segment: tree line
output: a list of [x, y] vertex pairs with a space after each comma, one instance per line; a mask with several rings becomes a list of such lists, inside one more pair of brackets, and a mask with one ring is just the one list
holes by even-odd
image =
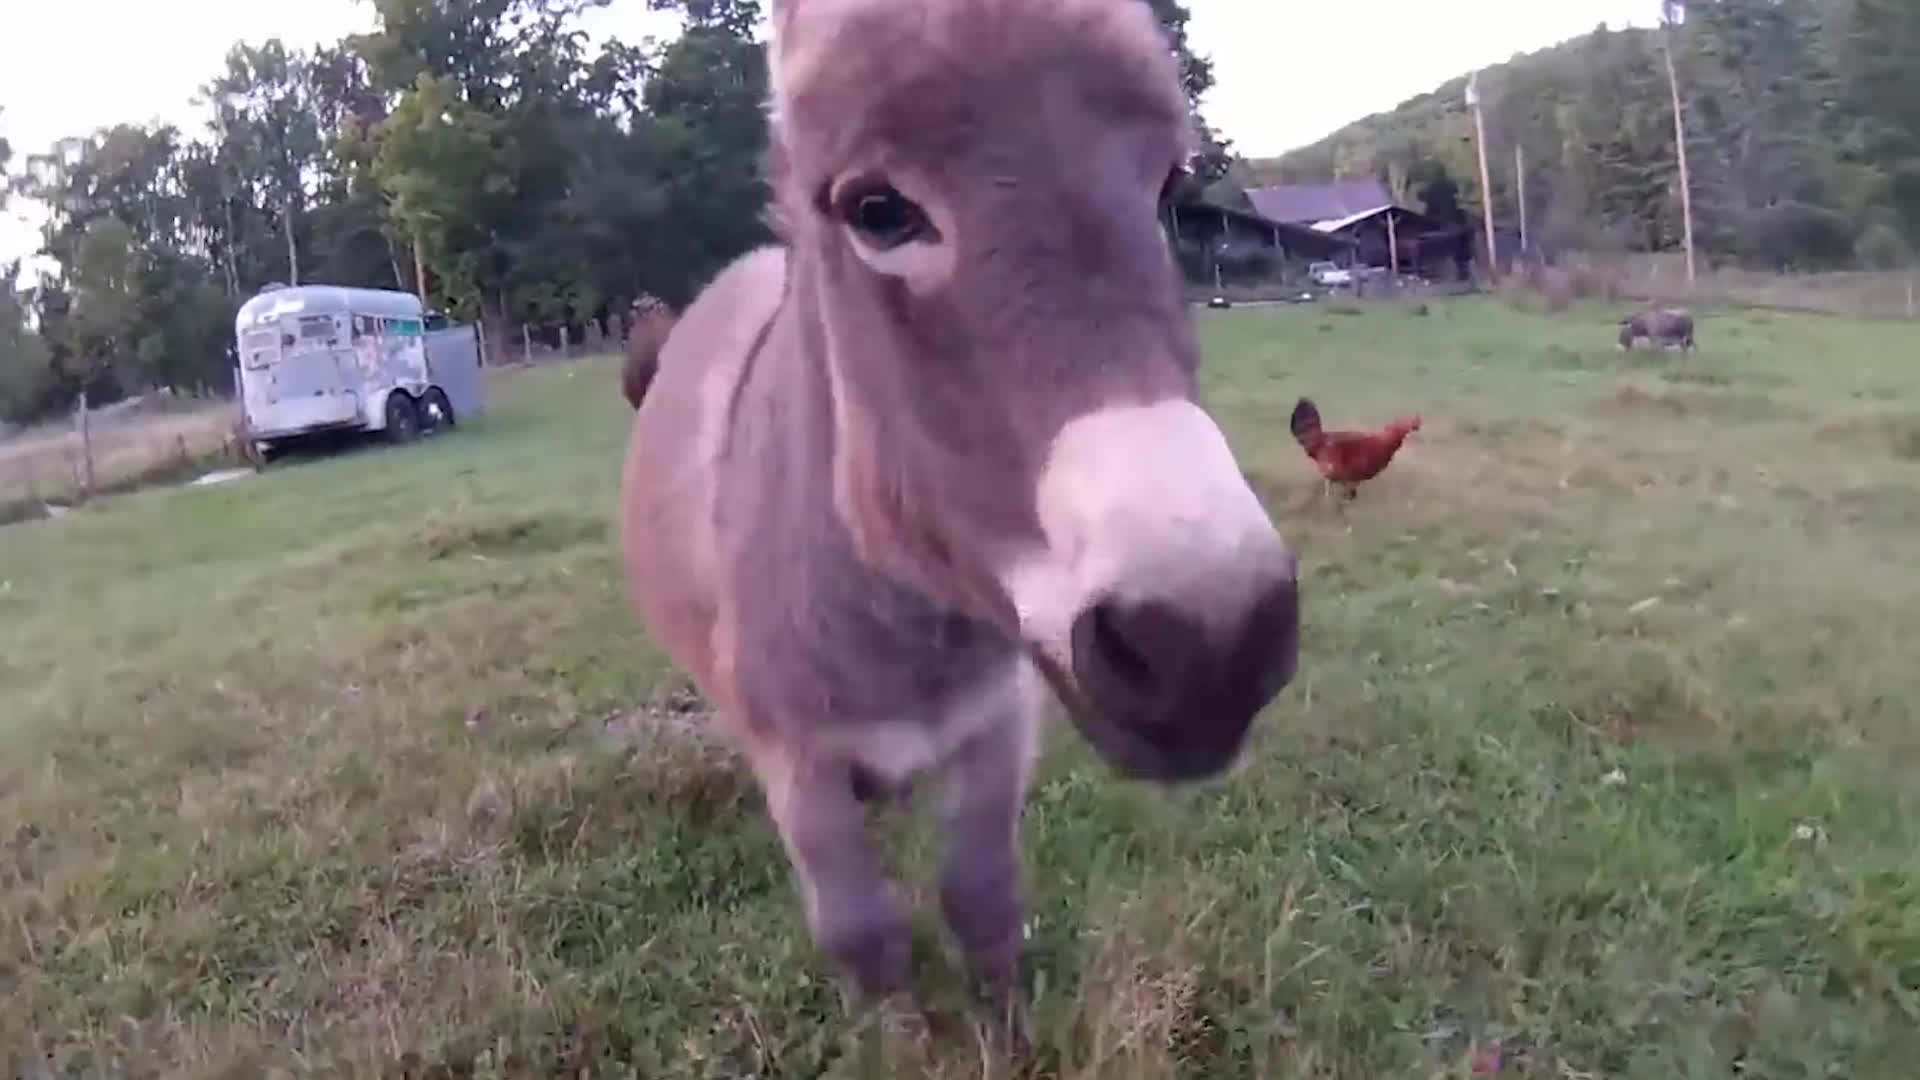
[[[1544, 251], [1676, 251], [1683, 239], [1675, 137], [1662, 49], [1671, 48], [1683, 100], [1698, 250], [1719, 259], [1775, 270], [1908, 266], [1920, 248], [1920, 46], [1920, 3], [1902, 0], [1665, 0], [1661, 28], [1605, 29], [1487, 70], [1479, 80], [1487, 118], [1493, 212], [1503, 225], [1518, 224], [1522, 170], [1531, 242]], [[1481, 190], [1463, 77], [1275, 160], [1244, 163], [1231, 178], [1243, 184], [1377, 175], [1413, 207], [1428, 193], [1458, 199], [1478, 213], [1489, 201]]]
[[[0, 265], [0, 419], [28, 421], [66, 410], [83, 392], [95, 404], [150, 388], [222, 393], [230, 387], [232, 317], [243, 300], [270, 283], [324, 283], [419, 291], [455, 317], [480, 321], [498, 342], [507, 327], [528, 324], [555, 334], [609, 318], [643, 293], [681, 305], [727, 260], [763, 240], [766, 68], [758, 37], [764, 22], [760, 0], [624, 0], [678, 13], [680, 33], [668, 43], [589, 42], [579, 23], [584, 10], [613, 0], [375, 0], [375, 30], [304, 50], [278, 40], [236, 44], [196, 98], [209, 132], [201, 137], [164, 125], [119, 125], [40, 148], [0, 147], [0, 195], [31, 198], [47, 208], [42, 254], [54, 269], [17, 290], [17, 266]], [[1177, 0], [1149, 0], [1169, 32], [1205, 143], [1203, 179], [1224, 173], [1230, 149], [1199, 118], [1198, 99], [1213, 83], [1210, 65], [1186, 46], [1187, 9]]]

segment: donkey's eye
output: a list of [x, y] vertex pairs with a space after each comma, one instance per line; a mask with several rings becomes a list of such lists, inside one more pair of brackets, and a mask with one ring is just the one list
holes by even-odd
[[854, 187], [841, 197], [838, 206], [839, 215], [846, 224], [861, 234], [867, 243], [881, 250], [893, 249], [913, 241], [928, 238], [933, 232], [931, 222], [921, 208], [887, 184]]

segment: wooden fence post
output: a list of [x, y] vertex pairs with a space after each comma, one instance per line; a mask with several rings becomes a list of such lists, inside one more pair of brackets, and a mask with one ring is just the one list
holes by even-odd
[[82, 489], [81, 494], [83, 498], [91, 497], [96, 483], [95, 466], [91, 443], [89, 399], [87, 389], [83, 386], [79, 392], [77, 421], [81, 444], [82, 462]]

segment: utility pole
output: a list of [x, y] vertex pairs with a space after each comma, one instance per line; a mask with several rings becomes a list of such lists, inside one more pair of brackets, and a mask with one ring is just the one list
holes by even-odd
[[1694, 285], [1696, 272], [1694, 235], [1689, 172], [1683, 110], [1672, 46], [1674, 27], [1684, 21], [1685, 4], [1679, 0], [1662, 0], [1662, 21], [1661, 48], [1669, 83], [1675, 135], [1678, 173], [1683, 219], [1686, 274], [1689, 286]]
[[1520, 239], [1520, 246], [1523, 252], [1531, 252], [1528, 236], [1528, 225], [1524, 157], [1523, 145], [1517, 140], [1514, 147]]
[[1469, 78], [1466, 89], [1466, 100], [1473, 113], [1476, 133], [1476, 145], [1482, 192], [1483, 214], [1487, 254], [1487, 271], [1490, 279], [1498, 278], [1498, 262], [1489, 167], [1487, 158], [1485, 129], [1476, 71]]

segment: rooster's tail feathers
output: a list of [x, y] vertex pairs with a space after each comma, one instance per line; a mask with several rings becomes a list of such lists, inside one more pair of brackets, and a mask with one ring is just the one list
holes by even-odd
[[1290, 428], [1293, 435], [1304, 447], [1312, 441], [1317, 440], [1322, 433], [1322, 421], [1317, 408], [1311, 400], [1303, 397], [1298, 400], [1290, 419]]

